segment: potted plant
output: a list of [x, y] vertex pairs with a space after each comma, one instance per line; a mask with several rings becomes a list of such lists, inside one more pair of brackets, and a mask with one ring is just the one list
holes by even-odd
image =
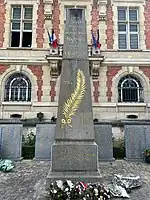
[[145, 149], [144, 151], [145, 161], [148, 163], [150, 163], [150, 149]]

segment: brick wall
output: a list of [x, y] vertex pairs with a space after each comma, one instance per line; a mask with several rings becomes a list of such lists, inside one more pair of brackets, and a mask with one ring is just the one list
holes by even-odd
[[50, 81], [50, 88], [51, 88], [50, 92], [51, 102], [55, 102], [56, 92], [55, 88], [56, 86], [56, 81]]
[[139, 68], [142, 72], [143, 70], [143, 72], [150, 80], [150, 66], [140, 66]]
[[108, 0], [107, 6], [106, 10], [107, 9], [106, 13], [107, 19], [106, 23], [107, 27], [106, 32], [107, 40], [106, 38], [107, 49], [113, 49], [114, 38], [114, 34], [113, 25], [114, 27], [113, 18], [113, 13], [112, 9], [111, 0]]
[[93, 33], [94, 32], [96, 32], [98, 28], [99, 22], [99, 12], [97, 8], [97, 4], [94, 0], [93, 2], [91, 14], [92, 16], [91, 24]]
[[4, 40], [4, 36], [5, 28], [4, 30], [5, 18], [6, 10], [5, 9], [4, 0], [0, 0], [0, 48], [3, 47]]
[[108, 65], [106, 74], [107, 78], [107, 83], [106, 84], [107, 88], [107, 92], [106, 95], [109, 103], [110, 101], [111, 103], [112, 91], [112, 80], [116, 75], [122, 68], [121, 66], [109, 66]]
[[52, 20], [53, 28], [54, 30], [58, 41], [59, 41], [60, 27], [59, 28], [60, 22], [60, 11], [59, 0], [55, 0], [54, 2], [53, 0], [53, 22]]
[[38, 16], [37, 21], [37, 27], [36, 32], [37, 36], [36, 40], [37, 44], [37, 48], [43, 48], [44, 40], [44, 26], [45, 22], [44, 15], [44, 5], [43, 0], [40, 0], [40, 3], [38, 7], [37, 16]]
[[5, 65], [0, 65], [0, 75], [1, 75], [10, 67]]
[[41, 102], [43, 94], [42, 85], [43, 87], [43, 82], [42, 77], [43, 79], [43, 73], [42, 66], [28, 66], [28, 67], [36, 77], [37, 79], [37, 87], [38, 85], [37, 96], [38, 102]]
[[145, 13], [144, 11], [145, 20], [144, 25], [145, 23], [145, 36], [146, 40], [145, 38], [146, 49], [150, 49], [150, 0], [146, 0], [145, 7], [144, 5]]
[[94, 102], [97, 103], [99, 102], [99, 87], [100, 85], [98, 80], [94, 80], [96, 81], [93, 81], [93, 90], [94, 88], [93, 92]]

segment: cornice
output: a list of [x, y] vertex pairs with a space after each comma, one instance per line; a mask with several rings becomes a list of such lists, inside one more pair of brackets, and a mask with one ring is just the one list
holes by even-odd
[[[15, 0], [14, 3], [17, 4], [23, 4], [21, 3], [25, 4], [24, 3], [28, 4], [33, 3], [31, 4], [35, 3], [39, 4], [40, 2], [40, 0], [22, 0], [24, 1], [20, 0]], [[7, 3], [12, 4], [12, 0], [4, 0], [4, 3], [7, 4]]]
[[112, 3], [139, 3], [137, 4], [141, 3], [145, 3], [145, 0], [112, 0]]

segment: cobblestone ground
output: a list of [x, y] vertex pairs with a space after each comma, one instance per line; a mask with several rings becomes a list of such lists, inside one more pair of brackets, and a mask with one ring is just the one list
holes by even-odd
[[[50, 163], [47, 161], [44, 162], [27, 160], [22, 160], [24, 161], [15, 163], [16, 167], [14, 168], [13, 172], [7, 173], [0, 172], [0, 200], [36, 200], [38, 196], [39, 191], [41, 190], [44, 185], [45, 179], [47, 175], [50, 168]], [[118, 160], [113, 163], [101, 164], [100, 165], [100, 171], [102, 175], [104, 184], [105, 183], [109, 183], [112, 179], [114, 174], [118, 174], [129, 175], [129, 174], [140, 175], [140, 176], [142, 180], [142, 187], [132, 190], [132, 194], [130, 192], [131, 200], [150, 200], [150, 165], [149, 165], [145, 163], [129, 162], [122, 160]]]

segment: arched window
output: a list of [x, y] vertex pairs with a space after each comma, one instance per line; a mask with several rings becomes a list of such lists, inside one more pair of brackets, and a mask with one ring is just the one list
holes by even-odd
[[131, 75], [127, 75], [127, 76], [122, 77], [119, 82], [118, 87], [118, 102], [144, 102], [143, 93], [143, 88], [141, 84], [140, 80], [135, 77]]
[[9, 77], [5, 84], [5, 90], [4, 101], [31, 101], [31, 83], [28, 77], [23, 74], [19, 73], [17, 73]]

